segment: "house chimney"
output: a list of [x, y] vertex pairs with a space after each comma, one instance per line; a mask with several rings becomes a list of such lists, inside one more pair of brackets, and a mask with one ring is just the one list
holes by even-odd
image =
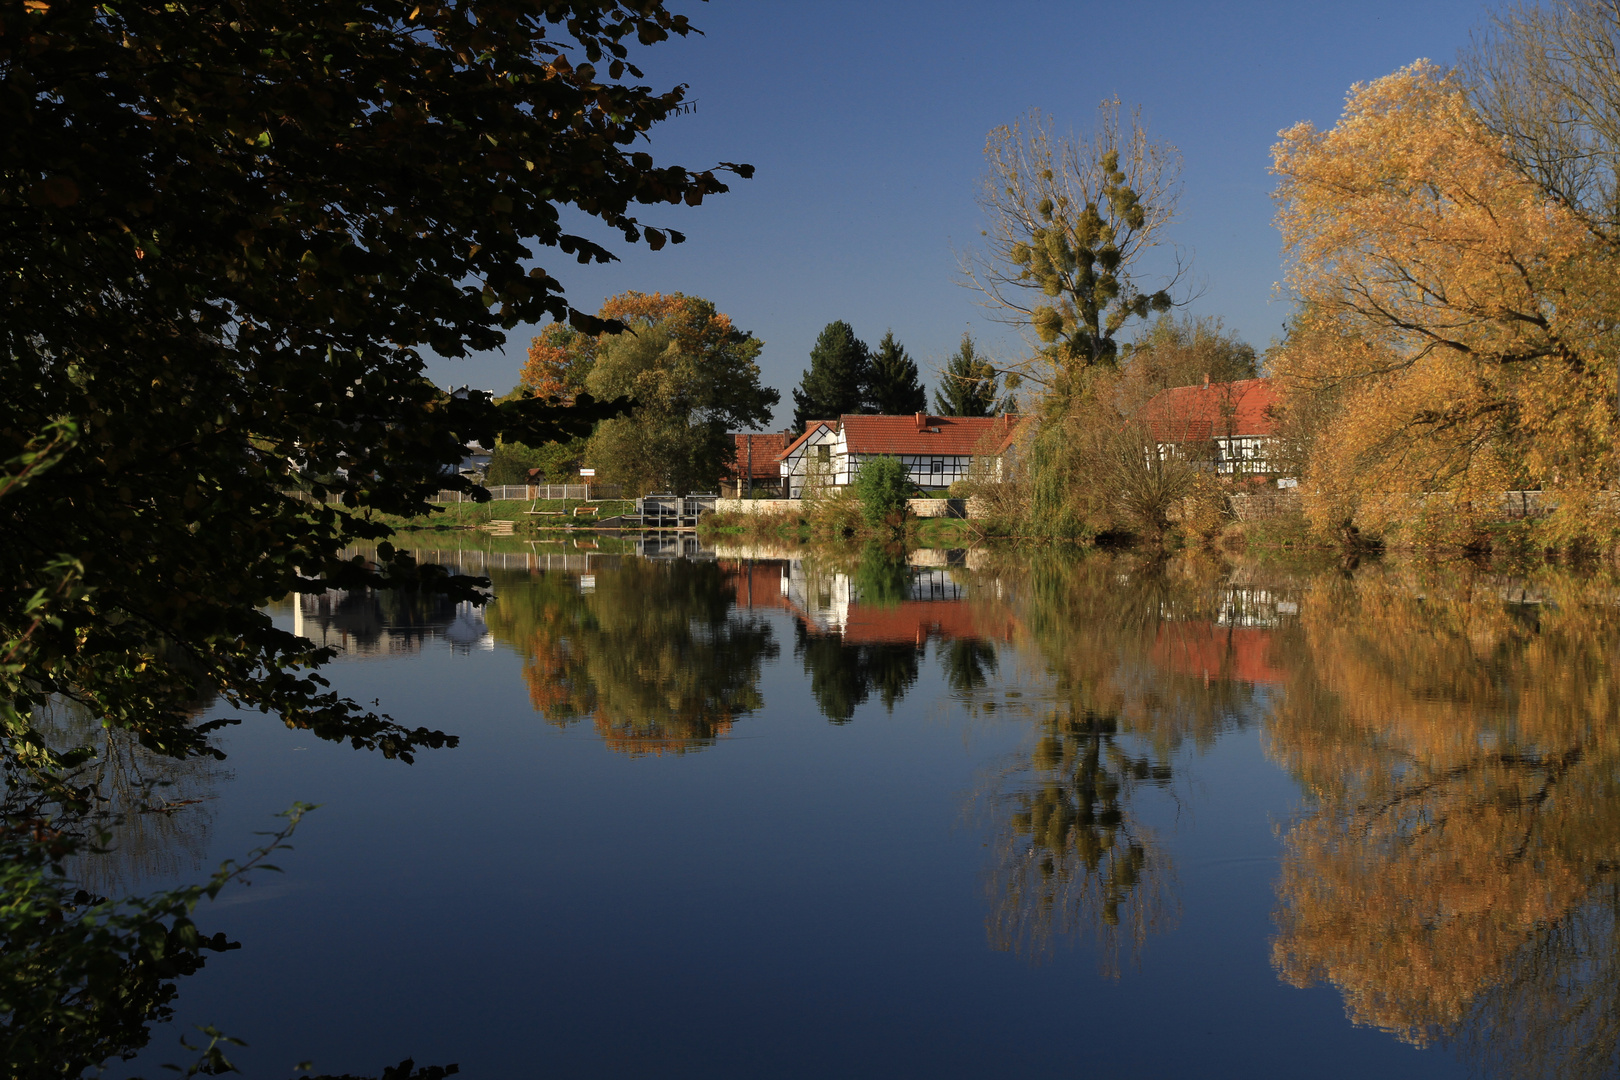
[[1203, 381], [1205, 388], [1209, 387], [1210, 383], [1210, 374], [1206, 372], [1203, 377]]
[[918, 411], [915, 415], [916, 430], [920, 432], [925, 430], [927, 426], [928, 417], [926, 413]]

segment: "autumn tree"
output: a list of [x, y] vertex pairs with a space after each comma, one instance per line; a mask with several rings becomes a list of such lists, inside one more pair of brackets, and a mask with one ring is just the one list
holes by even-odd
[[870, 368], [870, 352], [848, 323], [840, 320], [827, 324], [820, 333], [810, 352], [810, 367], [804, 371], [800, 385], [792, 391], [795, 407], [793, 422], [795, 430], [803, 430], [808, 422], [816, 420], [836, 420], [840, 415], [864, 412]]
[[977, 198], [985, 216], [985, 251], [965, 258], [962, 272], [1001, 320], [1034, 331], [1042, 347], [1035, 361], [1021, 367], [1044, 382], [1094, 366], [1113, 366], [1119, 355], [1118, 335], [1135, 319], [1170, 309], [1182, 271], [1178, 260], [1156, 276], [1144, 262], [1152, 249], [1164, 243], [1180, 197], [1180, 156], [1173, 146], [1150, 140], [1137, 111], [1122, 119], [1118, 98], [1102, 102], [1094, 131], [1084, 136], [1055, 136], [1051, 120], [1038, 112], [990, 132], [985, 149], [987, 168]]
[[586, 389], [601, 398], [629, 397], [636, 403], [631, 415], [602, 422], [591, 437], [585, 456], [605, 482], [617, 483], [639, 493], [662, 488], [679, 492], [712, 490], [736, 453], [729, 431], [740, 427], [759, 428], [768, 422], [779, 394], [761, 384], [757, 358], [763, 343], [739, 329], [709, 301], [680, 294], [643, 294], [629, 291], [604, 303], [601, 317], [625, 325], [624, 332], [602, 335], [589, 347], [594, 357], [585, 380]]
[[1323, 495], [1311, 508], [1317, 526], [1328, 529], [1353, 519], [1384, 525], [1412, 513], [1411, 492], [1450, 493], [1446, 503], [1465, 524], [1506, 487], [1541, 487], [1563, 491], [1572, 502], [1613, 474], [1615, 352], [1608, 338], [1611, 285], [1589, 230], [1514, 168], [1470, 105], [1458, 78], [1422, 61], [1393, 75], [1353, 89], [1340, 122], [1327, 132], [1305, 123], [1285, 131], [1275, 151], [1278, 215], [1289, 260], [1288, 281], [1303, 305], [1299, 323], [1273, 365], [1293, 408], [1326, 394], [1334, 401], [1313, 441], [1307, 483]]
[[1001, 376], [994, 364], [979, 352], [969, 334], [965, 332], [958, 348], [939, 373], [939, 384], [934, 395], [935, 411], [941, 415], [953, 417], [985, 417], [1000, 411], [1016, 410], [1016, 403], [1010, 398], [999, 397]]
[[885, 332], [875, 352], [871, 354], [865, 397], [866, 406], [871, 412], [881, 415], [905, 415], [927, 410], [927, 394], [920, 381], [918, 366], [890, 331]]
[[1121, 364], [1128, 376], [1122, 387], [1132, 399], [1122, 406], [1129, 412], [1163, 389], [1210, 383], [1221, 383], [1254, 378], [1259, 375], [1259, 359], [1254, 348], [1226, 329], [1219, 317], [1183, 315], [1180, 319], [1166, 312], [1150, 322], [1139, 336], [1123, 348]]

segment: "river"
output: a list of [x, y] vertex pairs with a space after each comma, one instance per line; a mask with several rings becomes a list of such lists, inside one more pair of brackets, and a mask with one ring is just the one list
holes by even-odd
[[184, 983], [175, 1018], [119, 1076], [183, 1059], [176, 1039], [209, 1023], [247, 1042], [231, 1055], [249, 1075], [375, 1071], [398, 1060], [458, 1065], [467, 1077], [1315, 1077], [1614, 1076], [1620, 1030], [1619, 582], [1604, 570], [1384, 562], [1324, 566], [1187, 556], [1156, 563], [1128, 554], [917, 552], [903, 564], [874, 550], [808, 556], [782, 550], [471, 540], [417, 556], [490, 577], [494, 599], [483, 609], [368, 595], [304, 596], [274, 609], [281, 624], [345, 651], [325, 672], [338, 690], [461, 740], [404, 764], [252, 717], [220, 738], [228, 757], [181, 777], [187, 805], [110, 856], [98, 873], [131, 889], [187, 880], [249, 849], [293, 801], [316, 802], [278, 866], [199, 909], [198, 924], [243, 942]]

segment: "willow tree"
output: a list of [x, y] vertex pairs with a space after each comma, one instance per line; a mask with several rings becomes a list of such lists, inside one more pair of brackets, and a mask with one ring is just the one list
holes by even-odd
[[[1614, 293], [1608, 263], [1588, 228], [1514, 168], [1470, 104], [1459, 79], [1424, 61], [1352, 91], [1341, 121], [1327, 132], [1304, 123], [1284, 132], [1275, 152], [1280, 224], [1289, 261], [1288, 279], [1306, 315], [1272, 368], [1288, 388], [1289, 409], [1331, 399], [1312, 444], [1308, 483], [1324, 495], [1311, 510], [1324, 528], [1356, 519], [1378, 525], [1408, 519], [1416, 492], [1450, 492], [1451, 525], [1465, 526], [1507, 486], [1558, 489], [1572, 510], [1613, 474], [1615, 352], [1610, 337]], [[1426, 513], [1443, 504], [1430, 498]]]
[[1050, 119], [1033, 110], [1025, 119], [992, 129], [984, 149], [987, 167], [977, 198], [986, 218], [984, 250], [965, 257], [962, 273], [1002, 321], [1034, 332], [1042, 346], [1035, 361], [1018, 366], [1020, 371], [1050, 383], [1052, 375], [1117, 363], [1119, 335], [1132, 321], [1170, 308], [1184, 269], [1174, 257], [1163, 274], [1155, 274], [1143, 263], [1150, 250], [1164, 243], [1179, 200], [1181, 159], [1174, 146], [1149, 139], [1137, 110], [1122, 120], [1118, 98], [1102, 102], [1094, 131], [1086, 136], [1055, 136]]

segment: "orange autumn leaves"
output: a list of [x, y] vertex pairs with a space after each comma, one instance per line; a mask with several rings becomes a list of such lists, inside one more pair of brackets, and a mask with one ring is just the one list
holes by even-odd
[[[1612, 479], [1616, 366], [1607, 328], [1613, 306], [1606, 255], [1576, 219], [1515, 171], [1473, 113], [1455, 77], [1423, 61], [1387, 77], [1353, 89], [1339, 124], [1324, 132], [1305, 122], [1283, 132], [1274, 154], [1280, 227], [1288, 260], [1287, 283], [1302, 304], [1289, 344], [1272, 363], [1293, 411], [1323, 417], [1310, 434], [1306, 489], [1319, 494], [1308, 509], [1319, 528], [1356, 521], [1377, 527], [1435, 506], [1466, 520], [1483, 501], [1506, 489], [1590, 490]], [[1450, 493], [1417, 505], [1412, 495]]]
[[[1512, 1019], [1492, 1014], [1493, 1000], [1555, 1003], [1561, 992], [1584, 978], [1579, 958], [1554, 964], [1548, 945], [1613, 884], [1620, 831], [1612, 780], [1620, 761], [1620, 681], [1614, 673], [1620, 622], [1613, 604], [1614, 582], [1578, 575], [1546, 581], [1528, 606], [1503, 603], [1522, 584], [1469, 567], [1458, 571], [1365, 571], [1352, 579], [1319, 578], [1300, 603], [1301, 648], [1291, 660], [1287, 690], [1266, 724], [1269, 751], [1306, 789], [1312, 808], [1286, 831], [1273, 958], [1281, 975], [1296, 986], [1328, 981], [1343, 994], [1348, 1016], [1420, 1044], [1442, 1037], [1490, 1038], [1490, 1030]], [[1542, 957], [1525, 978], [1523, 956]]]
[[[682, 294], [642, 293], [632, 290], [608, 298], [597, 313], [599, 318], [621, 322], [634, 331], [662, 324], [685, 354], [702, 357], [730, 338], [734, 329], [731, 318], [700, 299]], [[550, 323], [531, 341], [519, 384], [541, 398], [571, 399], [586, 389], [586, 381], [596, 361], [601, 342], [611, 335], [591, 336], [562, 323]]]

